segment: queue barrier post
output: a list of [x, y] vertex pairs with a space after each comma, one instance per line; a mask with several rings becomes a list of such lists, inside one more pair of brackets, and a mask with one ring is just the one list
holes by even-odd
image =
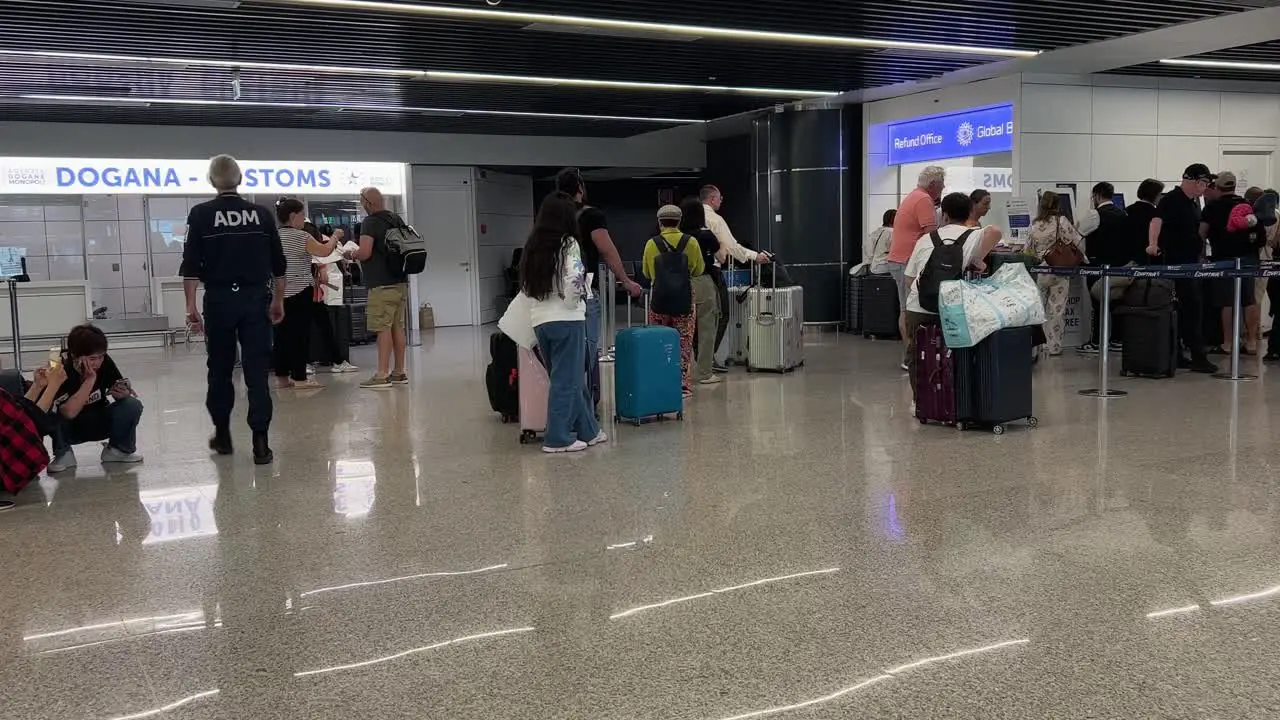
[[11, 277], [7, 279], [12, 334], [14, 369], [23, 371], [21, 336], [18, 301], [18, 284], [16, 278]]
[[1098, 387], [1078, 391], [1079, 395], [1104, 399], [1128, 396], [1127, 391], [1109, 389], [1109, 348], [1111, 332], [1110, 292], [1111, 284], [1110, 266], [1103, 266], [1102, 270], [1103, 274], [1101, 280], [1103, 287], [1100, 313], [1101, 317], [1101, 327], [1099, 335], [1100, 348], [1099, 359], [1099, 378]]
[[1255, 380], [1257, 375], [1240, 374], [1240, 355], [1242, 312], [1242, 288], [1241, 261], [1237, 258], [1235, 262], [1235, 268], [1236, 272], [1233, 283], [1234, 287], [1232, 332], [1232, 348], [1229, 373], [1215, 373], [1212, 377], [1240, 382]]

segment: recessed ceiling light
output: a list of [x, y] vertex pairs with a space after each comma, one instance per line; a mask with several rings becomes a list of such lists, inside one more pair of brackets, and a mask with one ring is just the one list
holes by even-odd
[[19, 105], [69, 105], [111, 107], [144, 108], [150, 106], [150, 100], [119, 97], [41, 96], [33, 95], [28, 96], [0, 97], [0, 104]]
[[799, 89], [749, 87], [632, 81], [622, 81], [445, 71], [428, 71], [400, 68], [385, 68], [180, 58], [53, 51], [35, 51], [0, 49], [0, 57], [29, 57], [49, 59], [78, 64], [98, 64], [131, 66], [151, 64], [189, 69], [205, 67], [231, 69], [235, 68], [332, 74], [341, 74], [463, 81], [499, 84], [503, 83], [605, 88], [609, 89], [720, 93], [761, 96], [804, 97], [835, 96], [837, 92]]
[[327, 7], [348, 8], [504, 22], [557, 24], [561, 25], [650, 32], [666, 35], [679, 35], [791, 44], [875, 48], [904, 48], [928, 51], [955, 52], [974, 55], [1012, 57], [1033, 57], [1037, 52], [988, 47], [874, 39], [838, 36], [659, 23], [552, 14], [544, 14], [484, 8], [408, 4], [378, 0], [269, 0], [274, 3]]
[[1227, 69], [1271, 71], [1280, 71], [1280, 64], [1276, 63], [1247, 62], [1235, 61], [1196, 60], [1192, 59], [1161, 59], [1159, 63], [1169, 65]]
[[134, 0], [135, 3], [145, 5], [152, 5], [174, 7], [188, 7], [214, 9], [236, 9], [241, 5], [241, 0]]
[[[43, 94], [22, 94], [14, 97], [21, 100], [61, 104], [103, 105], [108, 104], [127, 103], [131, 106], [140, 105], [164, 105], [277, 108], [286, 109], [317, 109], [347, 111], [370, 111], [453, 116], [463, 115], [566, 119], [578, 119], [594, 121], [618, 121], [663, 124], [703, 124], [704, 120], [681, 118], [652, 117], [490, 110], [447, 108], [431, 108], [385, 105], [363, 105], [319, 103], [262, 101], [220, 100], [189, 98], [136, 98]], [[0, 102], [7, 101], [7, 98], [0, 98]]]

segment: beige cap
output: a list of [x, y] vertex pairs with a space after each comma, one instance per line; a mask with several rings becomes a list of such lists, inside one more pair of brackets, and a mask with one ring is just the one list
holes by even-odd
[[1220, 190], [1235, 190], [1237, 186], [1237, 179], [1233, 172], [1226, 170], [1219, 172], [1213, 185]]
[[661, 207], [657, 213], [657, 219], [662, 220], [678, 220], [682, 219], [682, 211], [677, 205], [668, 204]]

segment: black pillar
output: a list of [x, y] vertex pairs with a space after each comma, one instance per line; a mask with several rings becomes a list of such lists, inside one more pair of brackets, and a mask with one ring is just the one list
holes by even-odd
[[753, 120], [752, 154], [756, 183], [755, 192], [756, 216], [760, 247], [776, 254], [794, 280], [805, 288], [805, 323], [824, 324], [840, 322], [843, 276], [850, 264], [858, 260], [854, 247], [855, 228], [860, 227], [861, 189], [861, 106], [855, 105], [826, 109], [774, 112]]

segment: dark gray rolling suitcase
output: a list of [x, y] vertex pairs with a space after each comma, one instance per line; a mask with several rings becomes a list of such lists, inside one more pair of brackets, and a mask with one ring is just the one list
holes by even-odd
[[900, 338], [899, 325], [900, 309], [896, 284], [891, 275], [868, 275], [863, 278], [861, 285], [862, 292], [861, 301], [861, 331], [865, 337]]
[[1120, 374], [1127, 376], [1170, 378], [1176, 374], [1179, 351], [1179, 339], [1177, 323], [1177, 313], [1173, 306], [1164, 306], [1149, 308], [1121, 308], [1114, 313], [1119, 322], [1121, 338], [1124, 344]]
[[957, 426], [963, 429], [970, 426], [990, 427], [995, 434], [1003, 434], [1006, 423], [1024, 419], [1033, 428], [1039, 423], [1032, 413], [1032, 359], [1033, 327], [1017, 327], [999, 330], [973, 347], [953, 350]]
[[864, 275], [845, 275], [845, 296], [842, 323], [842, 328], [845, 332], [862, 333], [862, 298]]

